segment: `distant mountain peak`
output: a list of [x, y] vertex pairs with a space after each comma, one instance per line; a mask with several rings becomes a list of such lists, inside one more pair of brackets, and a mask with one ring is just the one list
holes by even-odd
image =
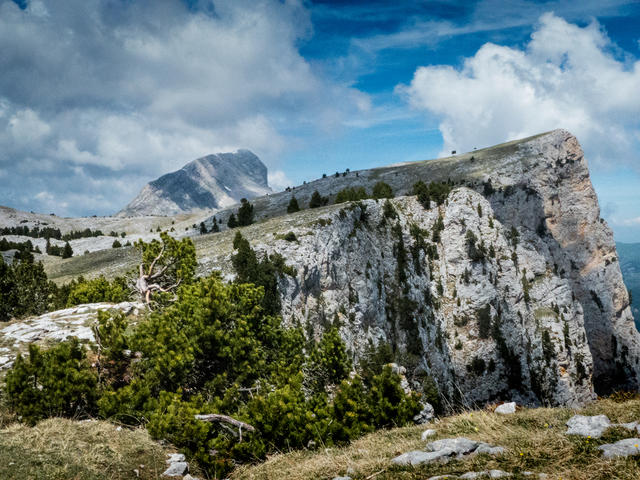
[[211, 154], [191, 161], [179, 170], [164, 175], [144, 186], [140, 193], [122, 210], [116, 215], [121, 216], [159, 215], [173, 215], [194, 210], [224, 208], [237, 203], [242, 198], [252, 198], [272, 192], [267, 181], [267, 168], [255, 154], [245, 148], [234, 152]]

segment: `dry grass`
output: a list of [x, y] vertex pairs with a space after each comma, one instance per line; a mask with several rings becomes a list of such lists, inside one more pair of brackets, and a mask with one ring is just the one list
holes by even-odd
[[[33, 427], [15, 423], [0, 429], [0, 479], [7, 480], [15, 479], [62, 480], [119, 480], [139, 478], [144, 480], [157, 479], [166, 468], [165, 461], [168, 450], [152, 440], [144, 429], [122, 429], [118, 432], [115, 425], [102, 421], [81, 422], [57, 418], [44, 421]], [[139, 476], [133, 471], [138, 470]]]
[[[423, 448], [425, 444], [420, 438], [425, 427], [409, 427], [373, 433], [345, 447], [313, 452], [302, 451], [276, 455], [259, 465], [239, 468], [232, 474], [232, 479], [282, 479], [293, 480], [330, 479], [348, 472], [353, 479], [425, 479], [437, 475], [458, 475], [470, 471], [499, 469], [514, 473], [513, 479], [526, 478], [521, 472], [530, 471], [548, 474], [550, 479], [575, 480], [623, 480], [640, 479], [640, 460], [632, 458], [608, 461], [602, 458], [596, 446], [634, 436], [632, 432], [618, 428], [610, 429], [602, 439], [593, 440], [567, 436], [565, 423], [575, 412], [568, 409], [556, 408], [520, 409], [515, 415], [503, 416], [487, 411], [476, 411], [445, 418], [433, 427], [438, 432], [434, 439], [462, 436], [506, 447], [506, 454], [498, 457], [480, 455], [464, 460], [456, 460], [445, 465], [437, 464], [415, 468], [393, 467], [389, 461], [400, 453]], [[611, 400], [601, 400], [579, 412], [588, 415], [604, 413], [614, 422], [628, 422], [640, 419], [640, 399], [631, 399], [619, 404]]]

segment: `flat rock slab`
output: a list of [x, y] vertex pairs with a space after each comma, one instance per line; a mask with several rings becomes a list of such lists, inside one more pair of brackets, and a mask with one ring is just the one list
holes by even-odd
[[580, 435], [586, 437], [598, 438], [601, 437], [605, 430], [613, 426], [607, 416], [603, 415], [591, 416], [575, 415], [569, 419], [566, 424], [568, 428], [566, 434], [571, 435]]
[[434, 452], [448, 450], [458, 455], [462, 455], [467, 454], [475, 450], [480, 446], [480, 442], [473, 441], [463, 437], [437, 440], [427, 444], [426, 450], [429, 452]]
[[418, 450], [405, 453], [391, 460], [393, 464], [405, 466], [414, 466], [426, 463], [437, 462], [447, 463], [451, 458], [460, 458], [465, 456], [483, 453], [494, 455], [502, 454], [506, 450], [502, 447], [498, 447], [490, 445], [484, 442], [478, 442], [463, 437], [438, 440], [427, 444], [425, 451]]
[[494, 478], [500, 478], [509, 477], [513, 474], [500, 470], [487, 470], [489, 471], [471, 472], [467, 472], [458, 478], [467, 480], [468, 479]]
[[495, 410], [495, 413], [504, 414], [514, 414], [516, 411], [516, 403], [514, 402], [509, 402], [498, 406]]
[[603, 457], [608, 458], [626, 457], [628, 456], [640, 454], [640, 438], [630, 438], [621, 440], [612, 444], [605, 444], [598, 447], [599, 450], [603, 451]]

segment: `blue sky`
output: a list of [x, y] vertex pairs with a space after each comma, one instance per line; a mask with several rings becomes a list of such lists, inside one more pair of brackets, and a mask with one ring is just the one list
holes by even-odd
[[640, 21], [639, 1], [427, 1], [423, 2], [251, 0], [133, 1], [108, 0], [28, 1], [0, 0], [0, 168], [0, 204], [27, 210], [52, 211], [64, 215], [110, 214], [122, 207], [148, 181], [206, 153], [251, 148], [269, 165], [272, 185], [281, 188], [346, 168], [365, 168], [403, 161], [434, 158], [451, 149], [465, 151], [563, 126], [578, 136], [587, 156], [603, 213], [620, 241], [640, 241]]

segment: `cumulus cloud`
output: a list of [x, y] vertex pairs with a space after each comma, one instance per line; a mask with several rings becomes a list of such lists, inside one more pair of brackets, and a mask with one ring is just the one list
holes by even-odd
[[[125, 204], [145, 182], [208, 153], [250, 148], [271, 167], [278, 167], [277, 157], [296, 133], [295, 126], [329, 128], [367, 104], [360, 92], [331, 82], [319, 75], [298, 52], [298, 46], [312, 30], [308, 12], [299, 1], [202, 0], [194, 10], [178, 0], [143, 0], [139, 2], [111, 2], [107, 0], [68, 0], [64, 2], [29, 1], [24, 10], [11, 0], [0, 0], [0, 119], [0, 168], [2, 183], [0, 202], [31, 209], [35, 201], [52, 200], [49, 209], [70, 205], [63, 214], [93, 213], [85, 210], [100, 197], [99, 214], [116, 211]], [[41, 191], [51, 192], [51, 197], [34, 198]]]
[[293, 183], [282, 170], [277, 170], [273, 171], [268, 171], [268, 182], [270, 187], [275, 191], [280, 191], [285, 189], [288, 187], [293, 185]]
[[601, 166], [605, 164], [630, 164], [640, 170], [640, 87], [640, 62], [621, 51], [610, 40], [603, 29], [595, 20], [585, 27], [569, 23], [550, 12], [542, 16], [526, 47], [522, 49], [488, 43], [482, 46], [473, 57], [467, 58], [460, 69], [442, 65], [419, 67], [410, 84], [397, 86], [397, 92], [405, 96], [412, 107], [429, 112], [437, 118], [444, 141], [443, 153], [453, 150], [465, 151], [562, 127], [568, 129], [578, 137], [591, 161]]

